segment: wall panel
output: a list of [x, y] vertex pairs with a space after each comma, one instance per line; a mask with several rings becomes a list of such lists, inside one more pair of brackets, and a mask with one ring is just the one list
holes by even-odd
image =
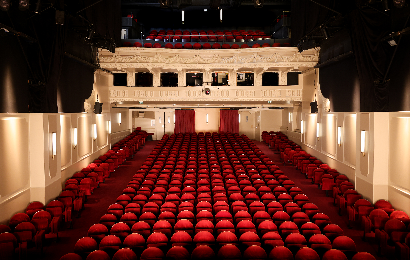
[[345, 119], [344, 124], [342, 129], [343, 135], [342, 142], [344, 158], [344, 162], [353, 166], [357, 165], [356, 164], [356, 114], [345, 114]]
[[409, 172], [410, 166], [410, 117], [395, 117], [391, 118], [390, 123], [390, 170], [389, 168], [390, 176], [390, 184], [403, 189], [410, 191], [410, 176]]
[[61, 134], [60, 132], [61, 160], [61, 167], [64, 167], [71, 163], [71, 155], [73, 147], [72, 143], [72, 134], [71, 119], [71, 115], [61, 115], [60, 118]]
[[328, 114], [322, 118], [322, 150], [326, 153], [332, 156], [336, 156], [337, 134], [337, 128], [336, 124], [337, 118], [334, 114]]
[[0, 174], [0, 201], [25, 188], [29, 187], [30, 176], [29, 173], [29, 148], [28, 150], [29, 140], [28, 136], [29, 130], [29, 125], [26, 118], [16, 117], [0, 117], [0, 132], [2, 133], [0, 136], [0, 163], [1, 167]]
[[306, 144], [310, 145], [310, 146], [314, 147], [316, 146], [317, 138], [316, 134], [317, 122], [317, 114], [308, 114], [306, 117], [306, 126], [305, 130], [306, 130], [305, 136]]
[[[197, 133], [200, 132], [219, 132], [220, 118], [220, 109], [218, 108], [195, 108], [195, 130]], [[208, 114], [208, 123], [206, 123], [206, 114]]]

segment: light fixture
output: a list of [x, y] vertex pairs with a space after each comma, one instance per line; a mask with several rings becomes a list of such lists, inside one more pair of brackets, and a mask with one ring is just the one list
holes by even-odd
[[52, 158], [54, 159], [57, 154], [57, 137], [55, 132], [52, 132]]
[[239, 114], [239, 124], [241, 121], [241, 114]]
[[208, 114], [206, 114], [206, 122], [208, 125]]
[[222, 7], [220, 10], [220, 21], [222, 24]]
[[293, 113], [289, 113], [289, 122], [290, 124], [293, 120]]
[[73, 145], [75, 149], [77, 147], [78, 139], [78, 130], [77, 128], [73, 128]]
[[108, 133], [111, 134], [111, 121], [106, 122], [108, 123]]
[[383, 5], [386, 12], [390, 10], [389, 7], [388, 0], [383, 0], [382, 3], [383, 1]]
[[93, 139], [96, 140], [97, 138], [97, 125], [95, 124], [92, 125], [93, 129]]
[[341, 145], [342, 131], [342, 127], [340, 126], [338, 126], [337, 131], [337, 142], [340, 147]]
[[168, 123], [170, 123], [170, 116], [168, 116]]
[[40, 6], [41, 2], [41, 0], [38, 0], [36, 5], [35, 12], [36, 14], [39, 13]]
[[367, 131], [363, 130], [361, 132], [361, 144], [360, 149], [363, 156], [365, 156], [365, 152], [366, 140], [366, 132]]
[[121, 125], [121, 121], [122, 117], [121, 119], [121, 113], [119, 113], [118, 116], [118, 121], [119, 125]]
[[316, 134], [317, 136], [317, 140], [319, 140], [320, 134], [320, 123], [317, 123], [317, 129], [315, 130], [317, 130]]
[[175, 113], [173, 116], [173, 121], [175, 125]]
[[182, 20], [182, 24], [184, 24], [184, 15], [185, 11], [183, 9], [181, 13], [182, 13], [182, 18], [181, 16]]
[[161, 117], [159, 117], [159, 122], [161, 125]]
[[254, 0], [254, 7], [257, 8], [262, 8], [263, 6], [263, 4], [264, 0]]
[[305, 121], [301, 120], [301, 134], [304, 134], [304, 122]]
[[3, 11], [8, 11], [10, 7], [11, 1], [12, 0], [0, 0], [0, 9]]

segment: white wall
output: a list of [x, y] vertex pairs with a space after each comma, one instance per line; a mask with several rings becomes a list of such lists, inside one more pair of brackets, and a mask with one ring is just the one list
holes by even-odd
[[[305, 124], [304, 133], [289, 131], [284, 131], [290, 139], [301, 145], [304, 150], [326, 163], [331, 167], [348, 176], [355, 185], [356, 190], [373, 203], [380, 199], [387, 199], [396, 209], [403, 210], [410, 214], [410, 176], [409, 172], [410, 166], [410, 140], [409, 136], [410, 126], [410, 112], [382, 113], [323, 113], [316, 114], [304, 113], [301, 116]], [[365, 131], [365, 151], [361, 154], [361, 131]], [[342, 130], [341, 143], [339, 146], [337, 130], [339, 126]], [[319, 140], [317, 136], [317, 122], [319, 122]]]

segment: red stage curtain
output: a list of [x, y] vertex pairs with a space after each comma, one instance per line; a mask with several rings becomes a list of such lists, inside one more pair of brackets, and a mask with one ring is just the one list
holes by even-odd
[[221, 133], [225, 132], [225, 133], [229, 132], [230, 133], [239, 133], [239, 115], [238, 110], [233, 110], [221, 109], [220, 112], [220, 125], [219, 132]]
[[182, 133], [195, 133], [195, 111], [193, 110], [175, 110], [175, 127], [174, 132], [175, 134]]

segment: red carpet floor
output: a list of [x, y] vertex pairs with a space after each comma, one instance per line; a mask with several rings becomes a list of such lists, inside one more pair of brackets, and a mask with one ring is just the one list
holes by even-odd
[[59, 233], [59, 238], [58, 242], [53, 242], [45, 246], [43, 254], [41, 255], [36, 251], [29, 252], [29, 259], [36, 259], [57, 260], [65, 254], [74, 252], [74, 246], [77, 240], [87, 235], [88, 229], [94, 224], [98, 223], [101, 216], [106, 213], [108, 206], [116, 202], [116, 198], [121, 195], [123, 190], [136, 172], [141, 166], [156, 145], [158, 141], [148, 141], [141, 150], [136, 153], [132, 159], [129, 159], [112, 173], [110, 178], [105, 179], [105, 183], [101, 183], [99, 188], [95, 189], [93, 194], [89, 196], [82, 212], [80, 218], [73, 217], [73, 229], [66, 229]]
[[[333, 204], [333, 197], [325, 197], [325, 192], [318, 188], [317, 185], [311, 183], [311, 180], [305, 178], [305, 175], [293, 166], [279, 166], [282, 171], [293, 181], [295, 182], [296, 186], [302, 189], [305, 195], [309, 197], [310, 202], [316, 204], [322, 213], [328, 215], [332, 223], [339, 225], [344, 231], [344, 235], [345, 235], [351, 238], [355, 241], [358, 252], [368, 252], [375, 256], [377, 260], [388, 259], [384, 257], [377, 256], [377, 245], [362, 241], [363, 231], [358, 228], [348, 229], [348, 220], [347, 213], [342, 216], [338, 215], [338, 209]], [[254, 141], [254, 142], [273, 162], [278, 163], [280, 162], [280, 156], [279, 152], [276, 153], [268, 147], [265, 143]]]

